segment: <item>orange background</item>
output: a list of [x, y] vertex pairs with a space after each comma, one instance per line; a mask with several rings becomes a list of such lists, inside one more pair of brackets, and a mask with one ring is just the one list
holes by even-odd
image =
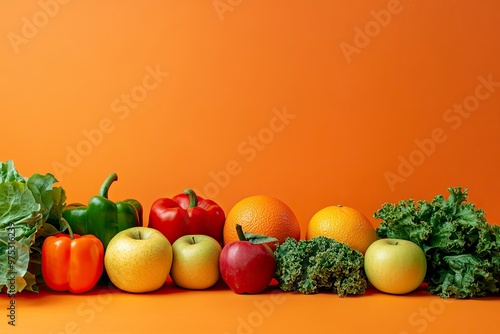
[[[384, 203], [410, 198], [431, 200], [437, 194], [447, 195], [447, 187], [462, 186], [469, 189], [470, 201], [486, 211], [486, 218], [492, 223], [500, 222], [498, 200], [500, 77], [500, 27], [500, 7], [495, 1], [439, 3], [418, 0], [353, 2], [255, 1], [70, 1], [66, 0], [6, 1], [0, 3], [0, 108], [2, 112], [1, 161], [12, 159], [22, 175], [52, 172], [66, 190], [69, 202], [87, 202], [111, 171], [120, 176], [109, 192], [112, 199], [136, 198], [145, 206], [146, 216], [154, 199], [176, 195], [188, 186], [217, 201], [227, 211], [241, 198], [256, 194], [270, 194], [283, 200], [294, 210], [304, 230], [311, 216], [323, 207], [340, 203], [357, 208], [369, 217]], [[317, 302], [330, 313], [362, 298], [337, 305], [336, 296], [299, 298], [293, 311], [276, 318], [276, 324], [298, 317]], [[241, 312], [230, 307], [233, 302], [246, 307], [242, 299], [230, 296], [221, 312]], [[367, 301], [365, 313], [374, 314], [380, 307]], [[412, 311], [419, 309], [413, 298], [403, 300]], [[65, 296], [66, 307], [78, 298]], [[150, 303], [141, 298], [138, 310]], [[417, 302], [428, 305], [430, 301], [423, 297]], [[56, 298], [46, 295], [39, 303]], [[351, 313], [356, 320], [357, 303]], [[99, 325], [110, 326], [101, 318]], [[317, 321], [328, 323], [327, 316]]]

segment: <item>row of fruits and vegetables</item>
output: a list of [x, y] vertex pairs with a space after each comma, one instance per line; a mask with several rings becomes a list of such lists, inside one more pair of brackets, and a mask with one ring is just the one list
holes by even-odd
[[432, 201], [407, 199], [394, 203], [385, 203], [372, 215], [381, 222], [376, 229], [362, 213], [351, 207], [334, 205], [323, 208], [313, 215], [307, 227], [305, 238], [301, 240], [300, 225], [291, 208], [279, 199], [264, 195], [256, 195], [241, 199], [227, 213], [213, 200], [200, 197], [190, 189], [170, 198], [159, 198], [152, 205], [146, 222], [142, 204], [133, 198], [114, 202], [109, 197], [109, 188], [119, 179], [114, 172], [103, 182], [99, 192], [85, 203], [66, 203], [67, 197], [64, 189], [54, 185], [57, 181], [51, 173], [22, 176], [16, 169], [12, 160], [0, 163], [0, 293], [14, 294], [24, 291], [38, 292], [41, 283], [51, 290], [85, 294], [103, 282], [110, 282], [123, 291], [134, 293], [149, 293], [161, 288], [169, 277], [178, 288], [197, 290], [210, 289], [221, 279], [236, 294], [255, 294], [265, 292], [274, 280], [281, 291], [308, 294], [331, 292], [339, 296], [362, 295], [371, 286], [384, 293], [404, 295], [424, 285], [431, 294], [446, 298], [473, 298], [497, 295], [500, 287], [500, 227], [486, 221], [484, 211], [467, 201], [467, 189], [450, 187], [448, 198], [438, 194]]

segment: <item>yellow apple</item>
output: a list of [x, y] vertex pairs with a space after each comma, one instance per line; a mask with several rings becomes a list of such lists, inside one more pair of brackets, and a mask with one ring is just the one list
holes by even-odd
[[104, 263], [107, 273], [111, 281], [115, 286], [124, 291], [136, 293], [150, 292], [158, 289], [163, 286], [169, 275], [172, 263], [172, 248], [168, 239], [160, 231], [147, 227], [133, 227], [122, 231], [117, 234], [111, 239], [105, 252]]
[[427, 267], [427, 261], [423, 250], [416, 244], [410, 241], [399, 239], [390, 239], [386, 238], [377, 240], [370, 245], [365, 253], [364, 266], [365, 272], [370, 283], [377, 289], [383, 292], [394, 294], [405, 294], [413, 291], [419, 287], [425, 278]]
[[218, 280], [220, 276], [219, 265], [219, 257], [222, 249], [219, 243], [212, 237], [205, 235], [186, 235], [177, 239], [172, 245], [173, 255], [173, 261], [170, 275], [173, 281], [177, 286], [188, 289], [206, 289], [214, 285]]

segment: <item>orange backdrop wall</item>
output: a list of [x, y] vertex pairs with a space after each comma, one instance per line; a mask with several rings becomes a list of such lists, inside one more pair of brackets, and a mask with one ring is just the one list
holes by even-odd
[[109, 172], [116, 172], [120, 180], [112, 186], [109, 196], [116, 200], [131, 197], [141, 200], [146, 210], [159, 197], [172, 196], [190, 187], [218, 202], [227, 211], [241, 198], [256, 194], [269, 194], [284, 200], [295, 211], [304, 229], [312, 215], [323, 207], [340, 203], [357, 208], [369, 217], [384, 203], [410, 198], [431, 200], [436, 194], [446, 194], [448, 187], [462, 186], [469, 189], [470, 200], [486, 211], [487, 220], [499, 224], [500, 111], [500, 6], [495, 1], [475, 2], [464, 1], [444, 2], [400, 0], [357, 2], [307, 1], [71, 1], [67, 0], [7, 1], [0, 3], [0, 61], [1, 161], [12, 159], [22, 174], [53, 173], [66, 190], [69, 202], [84, 202], [97, 191]]

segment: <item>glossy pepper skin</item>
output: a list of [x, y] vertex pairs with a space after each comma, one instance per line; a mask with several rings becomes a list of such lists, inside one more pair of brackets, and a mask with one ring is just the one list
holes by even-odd
[[50, 289], [58, 291], [68, 291], [72, 293], [83, 293], [89, 291], [96, 285], [102, 274], [104, 269], [103, 256], [104, 258], [104, 248], [102, 243], [99, 239], [92, 235], [85, 235], [81, 236], [72, 232], [70, 227], [70, 234], [59, 233], [46, 238], [42, 246], [42, 260], [41, 265], [43, 278], [45, 283]]
[[102, 185], [98, 196], [93, 196], [89, 201], [87, 206], [80, 204], [70, 204], [64, 210], [62, 216], [69, 224], [75, 233], [80, 234], [91, 234], [96, 236], [103, 243], [105, 250], [109, 242], [117, 233], [131, 227], [142, 226], [143, 207], [137, 200], [132, 199], [116, 202], [116, 203], [108, 199], [108, 192], [110, 187], [113, 182], [118, 180], [117, 173], [111, 173]]
[[193, 190], [188, 188], [183, 193], [170, 198], [161, 198], [156, 200], [152, 205], [150, 210], [148, 226], [156, 229], [163, 233], [172, 244], [180, 237], [189, 234], [201, 234], [211, 236], [221, 244], [223, 241], [223, 228], [225, 221], [225, 214], [222, 208], [214, 201], [197, 196]]

